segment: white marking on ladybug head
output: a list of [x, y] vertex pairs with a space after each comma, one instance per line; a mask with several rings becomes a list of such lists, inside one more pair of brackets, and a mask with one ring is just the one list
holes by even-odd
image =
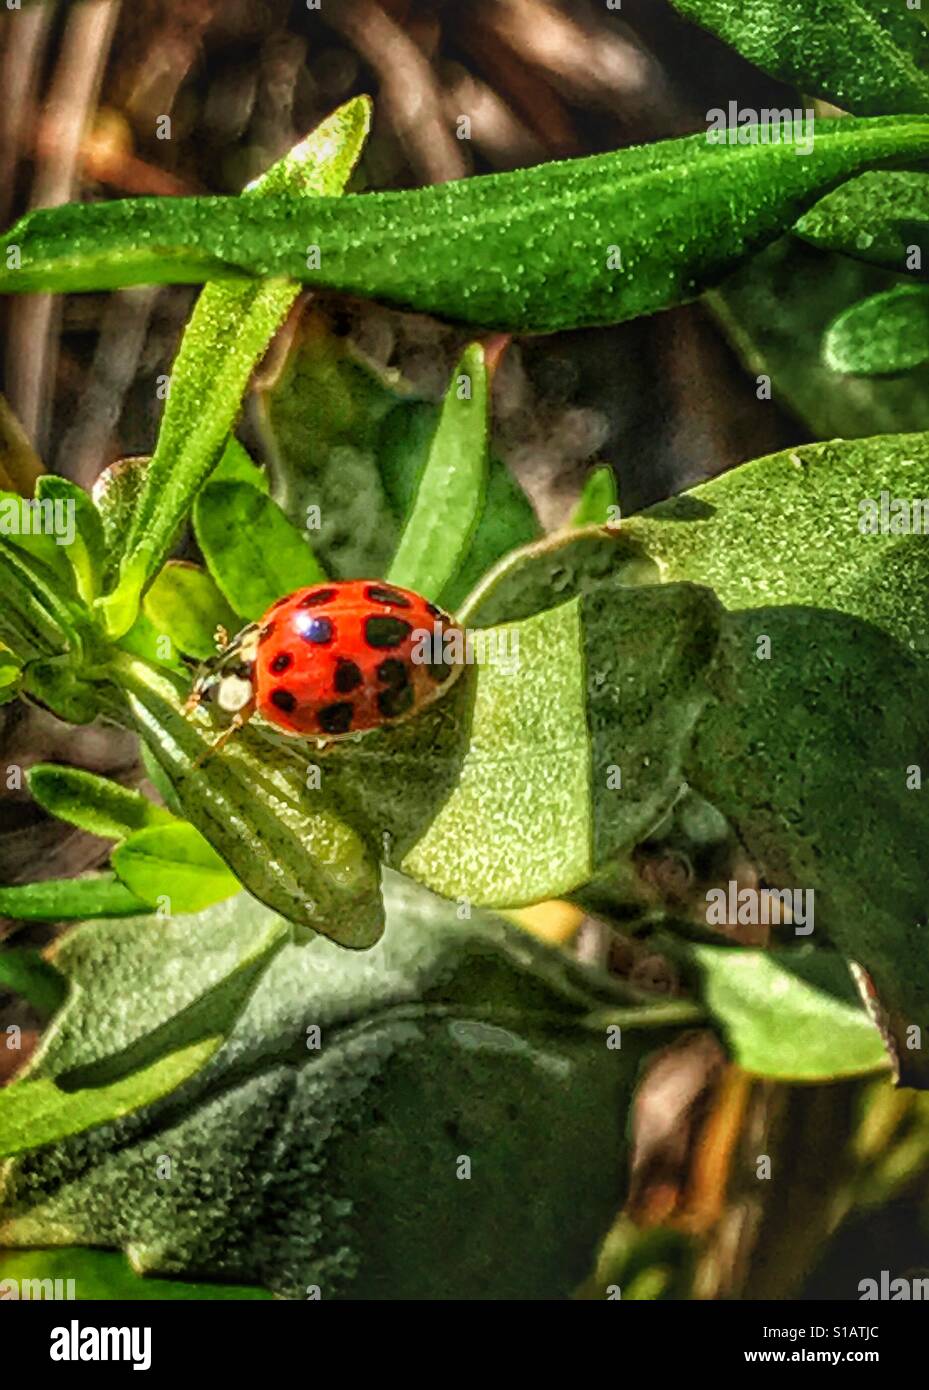
[[220, 708], [229, 713], [238, 713], [254, 700], [254, 688], [251, 681], [236, 675], [229, 674], [222, 676], [219, 682], [217, 696], [217, 702]]

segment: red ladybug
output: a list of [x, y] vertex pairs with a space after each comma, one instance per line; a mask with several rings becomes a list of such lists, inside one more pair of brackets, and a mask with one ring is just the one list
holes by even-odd
[[333, 581], [303, 588], [275, 602], [260, 621], [244, 628], [231, 642], [221, 633], [222, 650], [199, 673], [186, 706], [189, 710], [212, 700], [233, 721], [214, 745], [217, 749], [256, 712], [287, 734], [333, 741], [411, 717], [445, 691], [461, 669], [460, 657], [451, 660], [449, 651], [461, 652], [461, 637], [449, 643], [446, 636], [463, 631], [450, 615], [413, 592], [378, 580]]

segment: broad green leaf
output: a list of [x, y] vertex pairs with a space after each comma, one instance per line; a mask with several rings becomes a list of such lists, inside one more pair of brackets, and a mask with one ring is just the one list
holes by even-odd
[[871, 516], [878, 518], [881, 493], [911, 501], [929, 495], [929, 434], [914, 434], [806, 445], [756, 460], [623, 522], [626, 540], [641, 546], [660, 567], [663, 578], [710, 585], [727, 608], [738, 610], [770, 605], [827, 608], [871, 623], [908, 650], [929, 659], [929, 548], [919, 530], [869, 530]]
[[893, 378], [853, 378], [830, 369], [822, 359], [821, 343], [830, 323], [844, 310], [862, 299], [900, 285], [899, 278], [847, 257], [821, 253], [793, 238], [784, 238], [709, 294], [706, 299], [761, 391], [765, 390], [775, 404], [799, 416], [814, 439], [851, 438], [929, 429], [929, 365]]
[[791, 84], [862, 115], [929, 111], [929, 54], [925, 13], [903, 0], [890, 3], [885, 0], [672, 0], [679, 12], [714, 32], [755, 65]]
[[22, 1080], [0, 1090], [0, 1156], [8, 1156], [43, 1146], [138, 1110], [174, 1090], [203, 1066], [216, 1051], [222, 1040], [217, 1036], [168, 1053], [150, 1065], [107, 1085], [73, 1090], [62, 1088], [55, 1079]]
[[[929, 831], [929, 806], [913, 782], [913, 770], [929, 764], [929, 675], [925, 658], [917, 659], [888, 629], [822, 606], [783, 606], [748, 609], [730, 617], [728, 663], [719, 662], [707, 676], [718, 698], [705, 706], [685, 775], [689, 785], [717, 808], [736, 830], [763, 882], [775, 888], [801, 891], [815, 942], [828, 941], [871, 976], [905, 1085], [929, 1086], [929, 1027], [929, 962], [925, 939], [927, 880], [925, 847]], [[757, 659], [761, 634], [770, 642], [769, 659]], [[901, 560], [899, 594], [908, 577]], [[929, 643], [923, 589], [924, 643]], [[833, 541], [831, 557], [839, 569], [839, 553]]]
[[[169, 561], [159, 573], [143, 599], [143, 612], [158, 636], [170, 638], [172, 650], [204, 660], [214, 655], [217, 649], [215, 635], [218, 627], [223, 626], [230, 634], [235, 633], [240, 625], [237, 617], [210, 575], [198, 567], [184, 561]], [[250, 486], [239, 482], [236, 487]]]
[[73, 570], [77, 592], [85, 603], [91, 604], [98, 594], [102, 582], [105, 552], [104, 533], [99, 513], [87, 493], [76, 484], [64, 478], [45, 474], [36, 485], [36, 498], [39, 503], [50, 502], [54, 510], [56, 542], [59, 538]]
[[[681, 792], [680, 763], [705, 696], [704, 667], [714, 659], [717, 613], [711, 594], [688, 586], [664, 586], [636, 592], [614, 585], [610, 591], [573, 600], [530, 619], [474, 634], [473, 663], [446, 696], [409, 723], [342, 746], [326, 765], [324, 779], [346, 816], [384, 844], [384, 859], [443, 895], [492, 906], [518, 906], [561, 895], [586, 882], [595, 869], [640, 839]], [[611, 789], [610, 768], [622, 770], [622, 791]]]
[[332, 804], [325, 776], [318, 791], [312, 788], [320, 760], [316, 747], [295, 741], [293, 749], [278, 748], [252, 728], [242, 732], [219, 754], [197, 767], [218, 733], [203, 711], [187, 720], [180, 710], [186, 692], [180, 682], [130, 656], [117, 658], [117, 676], [127, 693], [138, 732], [174, 787], [180, 809], [224, 859], [237, 878], [252, 894], [292, 921], [354, 947], [370, 947], [384, 930], [377, 861], [366, 844]]
[[14, 887], [0, 887], [0, 915], [26, 921], [80, 920], [85, 918], [133, 915], [147, 906], [111, 874], [99, 874], [74, 879], [48, 880]]
[[196, 912], [239, 891], [239, 883], [220, 857], [195, 827], [185, 822], [175, 822], [171, 824], [149, 826], [134, 832], [113, 850], [111, 860], [114, 870], [134, 895], [152, 907], [164, 905], [168, 914]]
[[806, 947], [763, 951], [698, 945], [688, 948], [701, 979], [700, 995], [719, 1027], [733, 1060], [750, 1073], [783, 1081], [830, 1081], [886, 1069], [888, 1060], [882, 1039], [861, 1004], [844, 960], [834, 952]]
[[265, 1300], [274, 1296], [264, 1290], [241, 1285], [185, 1282], [156, 1278], [143, 1278], [134, 1272], [125, 1256], [112, 1252], [71, 1247], [0, 1252], [0, 1299], [49, 1299], [57, 1295], [57, 1288], [61, 1287], [67, 1297], [69, 1281], [73, 1281], [74, 1296], [80, 1300], [129, 1301], [172, 1300]]
[[38, 804], [51, 814], [95, 835], [118, 839], [146, 826], [170, 823], [173, 819], [170, 814], [139, 793], [106, 778], [73, 768], [51, 764], [36, 764], [26, 773], [29, 790]]
[[[157, 443], [128, 531], [118, 587], [103, 603], [107, 629], [119, 637], [133, 622], [141, 591], [167, 555], [196, 494], [217, 463], [233, 426], [252, 372], [300, 291], [297, 283], [276, 275], [271, 281], [217, 283], [206, 288], [191, 318], [173, 369], [171, 386]], [[246, 191], [241, 204], [247, 222], [266, 197], [291, 209], [310, 194], [327, 199], [342, 192], [364, 143], [370, 125], [370, 101], [357, 97], [338, 110]], [[215, 275], [197, 279], [228, 280], [228, 267], [214, 262]]]
[[486, 485], [489, 384], [484, 349], [478, 343], [467, 347], [455, 369], [416, 495], [386, 578], [435, 600], [454, 575], [469, 546], [483, 506]]
[[[929, 264], [923, 265], [925, 232], [929, 217], [929, 174], [883, 171], [863, 175], [842, 185], [817, 203], [795, 224], [794, 233], [814, 245], [878, 264], [916, 279], [925, 279], [929, 273]], [[922, 251], [917, 265], [914, 247]]]
[[242, 445], [234, 437], [229, 439], [218, 464], [210, 475], [210, 481], [237, 481], [249, 483], [267, 494], [270, 486], [267, 472], [256, 465]]
[[[330, 199], [150, 198], [33, 211], [7, 233], [6, 246], [20, 248], [20, 269], [0, 269], [0, 292], [106, 289], [135, 283], [188, 282], [233, 275], [284, 276], [479, 325], [522, 332], [546, 332], [635, 318], [689, 300], [793, 224], [806, 208], [846, 178], [884, 165], [911, 166], [929, 156], [929, 120], [902, 118], [820, 120], [811, 153], [798, 158], [792, 126], [777, 144], [761, 139], [733, 147], [708, 141], [704, 133], [597, 156], [403, 191]], [[205, 413], [201, 395], [194, 423]], [[137, 525], [148, 524], [144, 506]]]
[[614, 519], [618, 501], [615, 475], [611, 467], [605, 466], [596, 469], [589, 475], [580, 498], [571, 519], [571, 524], [576, 527], [592, 525], [605, 525]]
[[244, 481], [210, 482], [199, 495], [194, 506], [194, 529], [203, 555], [216, 584], [236, 612], [248, 620], [260, 618], [275, 600], [305, 585], [316, 583], [326, 578], [313, 553], [306, 533], [301, 534], [271, 498]]
[[860, 302], [843, 312], [830, 326], [823, 343], [823, 354], [828, 366], [837, 371], [867, 376], [897, 373], [929, 361], [929, 288], [904, 285]]
[[[86, 1244], [131, 1250], [134, 1268], [143, 1273], [249, 1282], [300, 1300], [316, 1284], [323, 1298], [565, 1298], [584, 1276], [623, 1196], [626, 1112], [642, 1058], [674, 1035], [661, 1010], [631, 1006], [628, 991], [502, 922], [477, 913], [462, 921], [454, 909], [391, 875], [386, 886], [391, 921], [383, 942], [359, 959], [323, 941], [284, 947], [264, 974], [225, 1047], [175, 1094], [113, 1124], [14, 1161], [6, 1167], [1, 1237], [7, 1247]], [[251, 938], [270, 915], [245, 896], [178, 924], [148, 920], [79, 930], [67, 942], [76, 990], [35, 1073], [41, 1079], [132, 1047], [140, 1034], [166, 1030], [219, 952]], [[172, 1155], [172, 1181], [152, 1184], [152, 1153]], [[621, 1049], [607, 1047], [607, 1018], [622, 1018]], [[458, 1180], [461, 1154], [471, 1159], [471, 1181]]]
[[0, 986], [25, 998], [43, 1018], [50, 1018], [60, 1006], [65, 994], [63, 979], [45, 960], [37, 950], [26, 948], [8, 948], [0, 951]]

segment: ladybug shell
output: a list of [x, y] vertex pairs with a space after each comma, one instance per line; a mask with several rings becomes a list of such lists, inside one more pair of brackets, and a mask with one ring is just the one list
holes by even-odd
[[461, 667], [444, 660], [443, 634], [461, 630], [447, 614], [412, 591], [379, 581], [355, 580], [320, 584], [304, 588], [274, 603], [259, 624], [253, 676], [259, 713], [276, 726], [294, 734], [338, 739], [412, 716], [446, 690]]

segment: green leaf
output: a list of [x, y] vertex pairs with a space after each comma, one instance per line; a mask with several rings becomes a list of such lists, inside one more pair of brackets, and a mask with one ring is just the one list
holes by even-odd
[[236, 612], [246, 619], [259, 619], [275, 600], [303, 586], [321, 582], [325, 577], [304, 534], [296, 529], [273, 500], [247, 482], [210, 482], [197, 499], [194, 510], [194, 529], [207, 565], [220, 590]]
[[195, 827], [185, 822], [169, 824], [148, 826], [133, 833], [113, 850], [111, 861], [117, 874], [135, 896], [152, 907], [164, 905], [168, 914], [196, 912], [239, 891], [239, 883], [220, 857]]
[[99, 874], [73, 879], [49, 880], [13, 887], [0, 887], [0, 915], [23, 921], [79, 920], [87, 918], [133, 915], [147, 906], [111, 874]]
[[899, 285], [900, 279], [844, 256], [821, 253], [794, 238], [784, 238], [706, 297], [726, 334], [759, 388], [768, 385], [773, 401], [798, 417], [814, 439], [851, 438], [929, 429], [929, 366], [918, 367], [899, 377], [853, 378], [831, 370], [822, 359], [821, 343], [830, 323], [845, 309], [864, 298]]
[[142, 795], [111, 780], [77, 769], [51, 764], [36, 764], [26, 773], [29, 790], [38, 804], [51, 814], [95, 835], [118, 839], [144, 827], [172, 822], [171, 814]]
[[922, 245], [929, 214], [929, 174], [883, 171], [863, 175], [842, 185], [817, 203], [795, 224], [794, 233], [816, 246], [875, 263], [916, 279], [925, 279], [929, 273], [929, 266], [914, 266], [913, 247]]
[[701, 977], [701, 996], [720, 1027], [733, 1060], [752, 1074], [783, 1081], [830, 1081], [887, 1069], [887, 1056], [881, 1036], [860, 1003], [846, 963], [836, 953], [807, 947], [765, 951], [696, 945], [688, 949]]
[[532, 505], [504, 462], [491, 454], [483, 509], [469, 547], [457, 572], [441, 592], [440, 603], [450, 611], [455, 611], [479, 581], [501, 557], [537, 538], [541, 530]]
[[[446, 696], [410, 723], [342, 745], [325, 766], [325, 783], [348, 819], [385, 843], [384, 859], [443, 895], [489, 906], [518, 906], [570, 892], [625, 847], [631, 849], [676, 798], [681, 788], [680, 763], [705, 696], [704, 671], [714, 657], [718, 615], [711, 594], [688, 586], [664, 586], [635, 592], [615, 584], [525, 620], [479, 633], [472, 650], [473, 662]], [[622, 794], [610, 789], [610, 767], [622, 767]]]
[[[21, 248], [21, 269], [0, 269], [0, 292], [106, 289], [135, 283], [188, 282], [236, 274], [284, 276], [487, 327], [538, 333], [622, 321], [688, 301], [793, 224], [806, 208], [846, 178], [883, 165], [909, 166], [929, 156], [929, 120], [903, 117], [872, 120], [843, 119], [818, 121], [814, 149], [798, 158], [793, 140], [765, 141], [730, 146], [709, 142], [705, 133], [582, 159], [402, 191], [332, 199], [150, 198], [33, 211], [7, 234], [7, 245]], [[188, 428], [211, 415], [199, 394]], [[137, 525], [149, 524], [144, 506]]]
[[150, 459], [146, 456], [120, 458], [101, 472], [92, 489], [92, 499], [99, 512], [104, 532], [105, 563], [104, 568], [104, 585], [109, 588], [117, 572], [124, 553], [133, 518], [143, 490]]
[[[98, 594], [102, 581], [105, 553], [104, 531], [99, 513], [87, 493], [76, 484], [64, 478], [45, 475], [36, 482], [36, 497], [39, 502], [50, 501], [55, 509], [56, 533], [66, 536], [62, 543], [73, 570], [78, 594], [87, 605], [91, 604]], [[67, 526], [63, 533], [59, 525], [59, 511], [67, 520]]]
[[786, 82], [862, 115], [929, 111], [929, 55], [925, 16], [905, 2], [888, 4], [885, 0], [672, 0], [682, 14], [713, 31], [755, 65]]
[[[423, 464], [437, 413], [433, 405], [407, 399], [411, 394], [396, 371], [377, 369], [349, 339], [336, 333], [327, 314], [311, 300], [296, 325], [279, 373], [257, 393], [258, 415], [273, 481], [272, 494], [297, 529], [305, 530], [313, 520], [313, 548], [326, 572], [339, 579], [384, 575], [394, 552], [405, 507], [394, 506], [388, 494], [385, 455], [391, 445], [386, 438], [391, 422], [397, 420], [398, 451], [405, 467], [412, 453], [415, 467]], [[428, 411], [430, 422], [425, 438], [409, 438], [420, 410]]]
[[929, 361], [929, 288], [905, 285], [860, 302], [846, 310], [831, 324], [823, 343], [823, 355], [828, 366], [836, 371], [868, 376], [901, 372]]
[[[143, 612], [158, 636], [169, 637], [173, 650], [204, 660], [214, 656], [217, 648], [215, 638], [217, 627], [221, 626], [231, 633], [235, 633], [240, 625], [238, 618], [209, 574], [195, 565], [181, 561], [169, 561], [159, 573], [143, 599]], [[251, 486], [237, 482], [236, 487]]]
[[[731, 615], [728, 659], [708, 676], [718, 699], [706, 705], [685, 773], [688, 785], [717, 808], [736, 831], [762, 881], [775, 888], [804, 892], [807, 920], [816, 941], [827, 940], [871, 976], [904, 1085], [929, 1086], [929, 1054], [921, 1040], [929, 1035], [929, 965], [925, 945], [927, 886], [925, 846], [929, 830], [929, 805], [912, 783], [912, 770], [929, 760], [929, 667], [882, 627], [821, 606], [772, 606]], [[771, 659], [757, 659], [759, 633], [769, 639]], [[909, 578], [901, 555], [899, 595]], [[923, 596], [924, 643], [929, 643]], [[840, 568], [834, 542], [830, 555]]]
[[[324, 1298], [566, 1298], [584, 1275], [622, 1197], [627, 1111], [642, 1057], [675, 1034], [608, 977], [589, 971], [506, 923], [477, 914], [460, 921], [454, 908], [391, 876], [386, 886], [391, 921], [383, 942], [359, 960], [323, 941], [283, 948], [266, 971], [224, 1048], [177, 1093], [135, 1115], [6, 1166], [2, 1242], [8, 1247], [81, 1243], [128, 1249], [139, 1272], [249, 1282], [298, 1299], [316, 1284]], [[64, 947], [76, 988], [37, 1071], [41, 1078], [132, 1047], [137, 1037], [167, 1027], [184, 1002], [216, 978], [219, 954], [234, 956], [270, 916], [245, 896], [179, 924], [147, 920], [74, 932]], [[152, 1186], [152, 1153], [172, 1155], [172, 1181]], [[620, 1050], [607, 1046], [609, 1018], [623, 1018]], [[458, 1180], [461, 1154], [470, 1157], [471, 1180]]]
[[65, 548], [56, 540], [53, 510], [45, 508], [46, 517], [39, 509], [36, 501], [22, 497], [17, 493], [0, 491], [0, 534], [6, 543], [24, 552], [40, 562], [47, 573], [54, 576], [63, 595], [75, 593], [74, 573]]
[[57, 1285], [68, 1291], [68, 1281], [73, 1281], [74, 1296], [82, 1300], [127, 1301], [172, 1300], [265, 1300], [274, 1296], [264, 1290], [233, 1284], [190, 1283], [158, 1278], [144, 1278], [135, 1273], [124, 1256], [111, 1252], [73, 1247], [0, 1252], [0, 1298], [50, 1298], [56, 1295]]
[[0, 986], [25, 998], [44, 1019], [50, 1018], [60, 1006], [66, 993], [64, 983], [58, 972], [49, 965], [38, 951], [26, 948], [0, 950]]
[[474, 343], [465, 350], [453, 374], [416, 497], [386, 578], [435, 600], [450, 581], [466, 553], [483, 506], [487, 474], [487, 450], [489, 387], [484, 348]]
[[[300, 291], [293, 280], [274, 279], [261, 284], [238, 281], [208, 285], [196, 306], [174, 365], [171, 386], [156, 447], [130, 525], [117, 589], [102, 602], [107, 626], [112, 636], [119, 636], [132, 624], [142, 589], [166, 557], [195, 496], [219, 460], [238, 413], [250, 376]], [[293, 209], [308, 195], [322, 195], [325, 200], [343, 191], [364, 143], [370, 123], [370, 102], [357, 97], [338, 110], [246, 191], [240, 203], [247, 222], [267, 196]], [[197, 279], [227, 280], [229, 267], [214, 262], [213, 273]]]
[[268, 474], [256, 465], [242, 445], [234, 437], [229, 439], [218, 464], [210, 475], [210, 481], [236, 481], [249, 483], [264, 493], [268, 493], [270, 486]]
[[62, 1088], [55, 1079], [22, 1080], [0, 1090], [0, 1155], [7, 1156], [40, 1147], [133, 1112], [170, 1093], [205, 1065], [223, 1040], [217, 1036], [170, 1052], [150, 1065], [107, 1085], [71, 1091]]
[[325, 776], [316, 791], [310, 778], [317, 750], [310, 744], [278, 749], [254, 729], [245, 729], [224, 751], [198, 766], [217, 733], [202, 710], [189, 720], [182, 715], [183, 685], [133, 657], [117, 657], [116, 675], [127, 693], [138, 732], [172, 784], [182, 812], [210, 842], [249, 892], [294, 922], [357, 948], [371, 946], [384, 930], [377, 862], [370, 849], [332, 803]]
[[589, 476], [571, 519], [571, 524], [576, 527], [592, 525], [604, 525], [615, 520], [618, 501], [615, 474], [610, 466], [603, 466], [594, 470]]
[[0, 537], [0, 589], [4, 600], [0, 610], [0, 637], [21, 663], [36, 658], [65, 653], [69, 647], [79, 651], [80, 641], [75, 624], [75, 612], [60, 595], [55, 572], [30, 552], [10, 544], [6, 539]]
[[640, 545], [660, 566], [664, 578], [710, 585], [727, 608], [738, 610], [772, 604], [831, 609], [874, 625], [909, 651], [929, 659], [929, 548], [919, 532], [867, 531], [865, 524], [877, 509], [882, 490], [905, 500], [929, 495], [929, 434], [914, 434], [806, 445], [756, 460], [623, 522], [626, 541]]

